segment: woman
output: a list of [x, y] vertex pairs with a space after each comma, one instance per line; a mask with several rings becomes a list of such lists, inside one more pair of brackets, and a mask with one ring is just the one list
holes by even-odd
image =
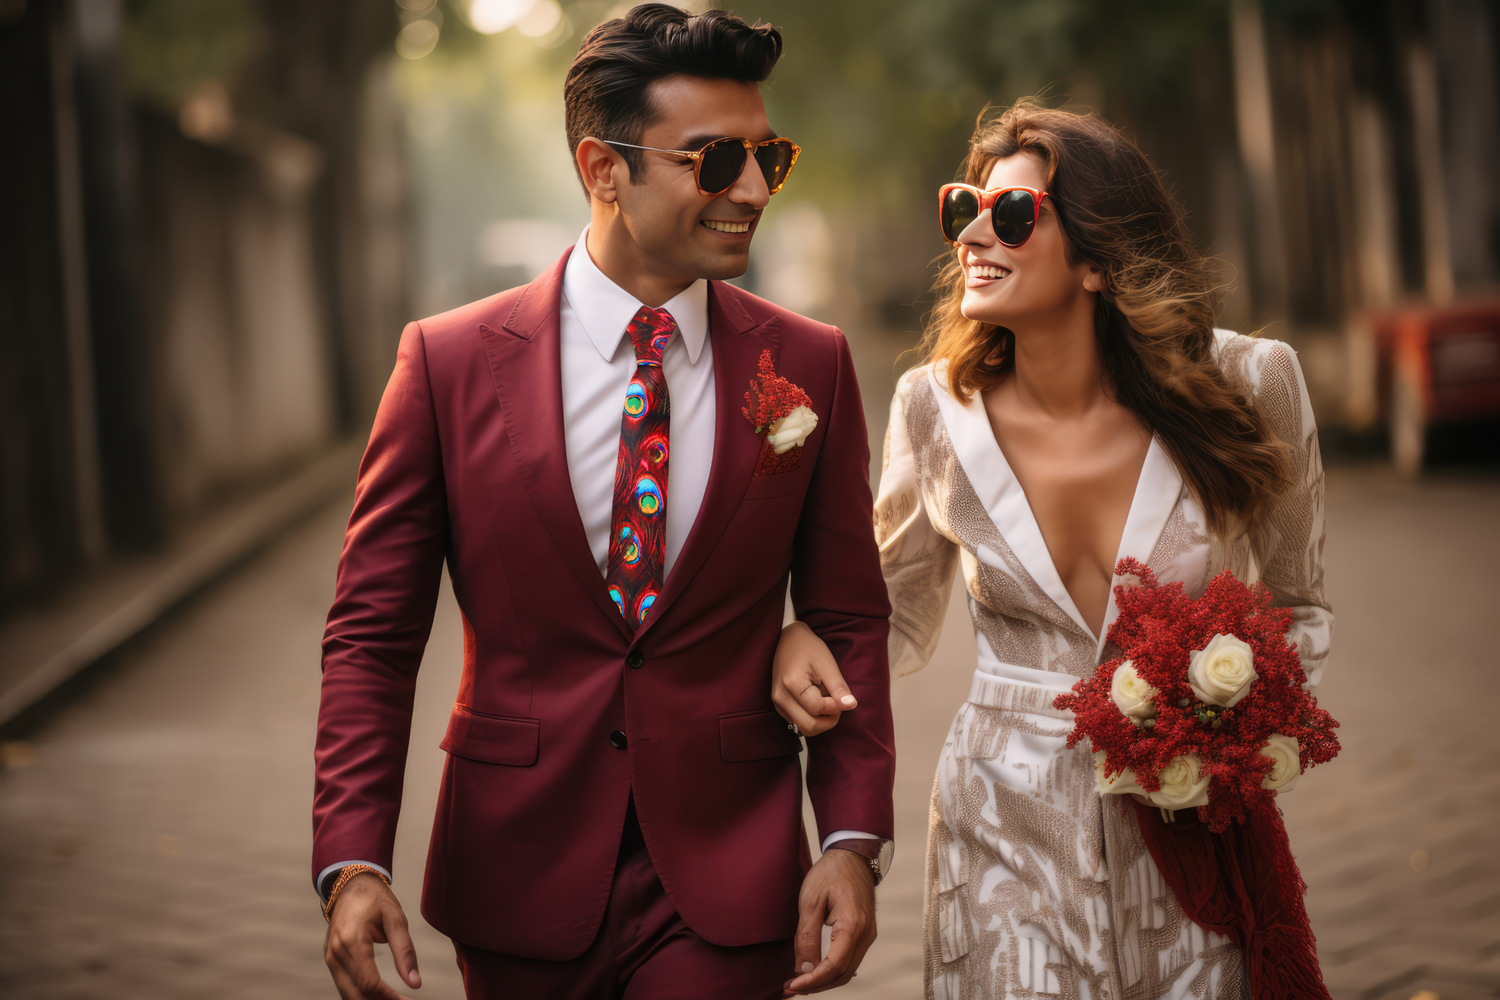
[[[901, 378], [893, 401], [875, 522], [893, 609], [889, 658], [897, 677], [924, 667], [936, 647], [956, 562], [961, 565], [979, 652], [969, 699], [959, 708], [940, 755], [927, 848], [926, 981], [929, 998], [1244, 996], [1244, 967], [1238, 946], [1186, 919], [1146, 851], [1131, 803], [1097, 793], [1089, 748], [1066, 749], [1071, 716], [1052, 707], [1053, 698], [1117, 653], [1103, 638], [1113, 617], [1113, 567], [1131, 555], [1196, 597], [1220, 570], [1268, 584], [1278, 605], [1296, 608], [1292, 633], [1311, 684], [1319, 681], [1333, 625], [1322, 583], [1323, 477], [1312, 413], [1295, 354], [1285, 344], [1215, 330], [1209, 263], [1193, 249], [1179, 209], [1142, 153], [1106, 121], [1022, 102], [975, 131], [962, 185], [941, 192], [942, 219], [956, 252], [938, 279], [939, 302], [925, 340], [926, 363]], [[794, 623], [778, 651], [773, 697], [787, 719], [813, 735], [834, 723], [843, 682], [816, 635]]]

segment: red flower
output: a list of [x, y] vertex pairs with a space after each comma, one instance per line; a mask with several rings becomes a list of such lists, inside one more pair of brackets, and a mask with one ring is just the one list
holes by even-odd
[[776, 421], [781, 419], [799, 406], [811, 407], [811, 400], [805, 391], [788, 380], [775, 374], [773, 357], [770, 350], [763, 350], [758, 367], [758, 374], [750, 380], [750, 390], [745, 393], [746, 407], [742, 407], [742, 412], [758, 434], [762, 433]]
[[[1217, 833], [1233, 821], [1243, 822], [1253, 804], [1269, 800], [1275, 793], [1260, 787], [1273, 762], [1260, 752], [1271, 735], [1278, 733], [1297, 740], [1302, 770], [1332, 759], [1338, 753], [1337, 722], [1302, 687], [1306, 680], [1296, 649], [1285, 637], [1293, 612], [1271, 606], [1271, 593], [1261, 585], [1247, 587], [1226, 570], [1213, 580], [1202, 597], [1189, 600], [1180, 583], [1160, 586], [1151, 569], [1128, 557], [1116, 566], [1117, 576], [1135, 575], [1142, 585], [1114, 587], [1119, 616], [1107, 636], [1125, 654], [1100, 666], [1094, 675], [1055, 700], [1056, 707], [1073, 711], [1076, 720], [1067, 744], [1071, 747], [1087, 739], [1094, 750], [1106, 753], [1105, 767], [1110, 774], [1129, 768], [1142, 788], [1155, 792], [1162, 767], [1181, 754], [1197, 754], [1210, 781], [1208, 805], [1201, 807], [1200, 817]], [[1189, 651], [1204, 649], [1214, 635], [1232, 635], [1251, 646], [1257, 678], [1247, 695], [1232, 708], [1200, 705], [1188, 682]], [[1114, 671], [1129, 659], [1142, 679], [1156, 689], [1154, 727], [1138, 726], [1120, 712], [1110, 695]]]

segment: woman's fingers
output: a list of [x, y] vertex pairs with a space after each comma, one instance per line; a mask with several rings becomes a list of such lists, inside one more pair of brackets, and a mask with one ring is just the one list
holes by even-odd
[[806, 710], [796, 695], [783, 684], [778, 682], [773, 689], [773, 703], [780, 715], [790, 723], [795, 725], [802, 736], [815, 736], [830, 729], [837, 721], [837, 715], [830, 716], [816, 716]]
[[805, 623], [793, 622], [784, 629], [773, 660], [773, 702], [778, 712], [805, 736], [819, 735], [837, 724], [841, 712], [857, 705], [825, 643]]
[[814, 657], [810, 665], [820, 686], [828, 693], [828, 700], [840, 711], [856, 708], [858, 704], [832, 655], [825, 652], [822, 656]]
[[797, 726], [799, 734], [806, 737], [818, 735], [832, 728], [838, 722], [838, 714], [824, 715], [813, 715], [806, 710], [794, 695], [782, 688], [773, 699], [780, 714], [789, 722]]
[[796, 699], [808, 714], [815, 716], [826, 715], [838, 716], [840, 709], [836, 702], [830, 697], [815, 683], [809, 680], [805, 685], [800, 693], [796, 694]]

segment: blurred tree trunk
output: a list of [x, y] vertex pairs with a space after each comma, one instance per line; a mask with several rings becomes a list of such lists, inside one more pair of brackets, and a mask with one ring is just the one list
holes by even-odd
[[[0, 0], [0, 112], [10, 144], [0, 168], [0, 608], [47, 595], [99, 557], [162, 545], [179, 523], [211, 513], [221, 501], [280, 477], [369, 420], [389, 370], [407, 308], [405, 270], [406, 196], [399, 110], [389, 84], [389, 56], [397, 28], [396, 5], [322, 0], [138, 0], [127, 9], [124, 0]], [[210, 53], [183, 72], [170, 58], [185, 44]], [[129, 51], [157, 59], [161, 67], [128, 63]]]
[[339, 414], [343, 428], [352, 430], [370, 419], [395, 356], [395, 347], [407, 309], [404, 254], [405, 205], [399, 110], [388, 84], [389, 61], [397, 25], [394, 3], [348, 3], [343, 0], [259, 0], [267, 41], [244, 80], [248, 110], [321, 146], [328, 161], [313, 198], [316, 257], [337, 364]]
[[0, 417], [0, 608], [27, 594], [52, 588], [102, 548], [92, 403], [92, 368], [89, 357], [80, 178], [76, 141], [69, 141], [75, 117], [67, 24], [59, 3], [9, 1], [0, 6], [0, 124], [10, 141], [0, 163]]

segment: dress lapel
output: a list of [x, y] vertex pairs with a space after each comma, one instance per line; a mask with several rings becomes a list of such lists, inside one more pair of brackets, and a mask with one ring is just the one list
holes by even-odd
[[485, 325], [479, 326], [509, 438], [525, 488], [560, 553], [599, 608], [630, 638], [630, 632], [610, 598], [587, 541], [568, 471], [562, 413], [559, 303], [563, 273], [568, 255], [526, 287], [499, 331]]
[[[1131, 556], [1143, 564], [1147, 563], [1182, 493], [1183, 483], [1180, 473], [1157, 439], [1153, 436], [1138, 481], [1115, 561]], [[1113, 587], [1121, 582], [1121, 577], [1113, 576], [1103, 626], [1097, 640], [1096, 657], [1102, 657], [1109, 627], [1118, 616]]]
[[935, 369], [930, 375], [943, 419], [961, 466], [997, 529], [1038, 586], [1090, 638], [1094, 637], [1061, 580], [1023, 490], [996, 441], [981, 399], [976, 392], [965, 407], [951, 395]]
[[709, 284], [709, 334], [712, 346], [716, 408], [715, 438], [710, 472], [699, 512], [642, 632], [661, 620], [672, 603], [699, 571], [736, 512], [752, 478], [762, 443], [740, 412], [762, 351], [768, 349], [779, 358], [780, 321], [776, 316], [759, 322], [746, 311], [733, 287], [716, 281]]

